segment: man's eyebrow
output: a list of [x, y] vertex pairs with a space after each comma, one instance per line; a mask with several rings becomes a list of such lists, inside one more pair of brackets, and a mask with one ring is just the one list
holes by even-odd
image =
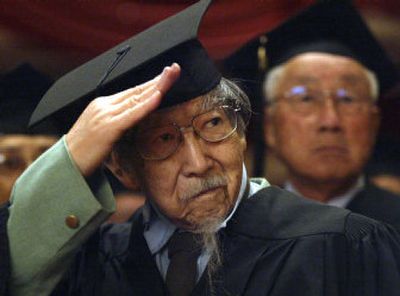
[[0, 152], [8, 152], [6, 153], [20, 152], [22, 149], [20, 147], [16, 146], [0, 146]]

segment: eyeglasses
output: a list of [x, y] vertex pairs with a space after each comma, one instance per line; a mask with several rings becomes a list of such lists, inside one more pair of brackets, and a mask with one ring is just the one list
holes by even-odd
[[340, 114], [349, 115], [353, 115], [365, 111], [367, 107], [372, 105], [372, 100], [368, 99], [367, 96], [359, 94], [355, 91], [353, 91], [343, 88], [339, 88], [332, 90], [313, 89], [306, 86], [299, 85], [292, 88], [283, 94], [283, 100], [290, 104], [294, 111], [304, 115], [315, 113], [321, 110], [325, 102], [325, 97], [330, 97], [335, 105], [335, 106]]
[[152, 160], [162, 160], [167, 158], [175, 152], [183, 140], [183, 131], [187, 129], [192, 128], [195, 134], [202, 139], [208, 142], [214, 143], [219, 142], [227, 138], [235, 132], [237, 128], [237, 123], [239, 108], [235, 109], [229, 106], [220, 106], [203, 113], [199, 114], [193, 117], [189, 126], [181, 127], [174, 123], [169, 125], [150, 129], [142, 131], [139, 130], [134, 133], [134, 141], [138, 152], [143, 159]]

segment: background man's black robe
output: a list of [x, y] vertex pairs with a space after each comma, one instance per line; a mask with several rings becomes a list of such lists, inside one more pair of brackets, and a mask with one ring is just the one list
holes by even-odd
[[372, 184], [367, 184], [365, 188], [355, 196], [353, 200], [350, 202], [346, 208], [352, 211], [366, 216], [389, 224], [393, 226], [398, 231], [400, 231], [400, 196], [392, 193], [388, 191], [382, 189]]
[[[242, 202], [226, 228], [219, 233], [223, 257], [223, 266], [213, 278], [213, 295], [268, 295], [272, 296], [297, 295], [313, 296], [318, 295], [353, 295], [362, 296], [377, 295], [392, 296], [400, 294], [400, 241], [396, 231], [375, 221], [342, 209], [321, 205], [301, 199], [275, 187], [269, 187]], [[53, 295], [153, 295], [168, 295], [160, 274], [143, 237], [142, 217], [139, 213], [130, 224], [107, 226], [87, 244], [66, 276], [66, 280], [57, 287]], [[211, 295], [210, 288], [205, 272], [191, 295]]]

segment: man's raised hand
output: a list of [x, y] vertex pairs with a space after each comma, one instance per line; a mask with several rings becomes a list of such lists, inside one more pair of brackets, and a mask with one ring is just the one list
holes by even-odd
[[76, 164], [84, 177], [90, 176], [102, 163], [111, 151], [114, 144], [123, 134], [156, 108], [160, 103], [164, 94], [168, 91], [179, 76], [180, 72], [180, 68], [178, 64], [174, 63], [170, 67], [166, 67], [160, 75], [145, 83], [110, 96], [100, 97], [92, 101], [85, 109], [66, 136], [66, 140], [69, 151]]

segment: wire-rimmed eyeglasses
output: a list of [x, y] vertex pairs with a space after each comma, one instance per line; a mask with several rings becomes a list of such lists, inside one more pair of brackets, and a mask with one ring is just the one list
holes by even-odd
[[150, 160], [163, 160], [170, 156], [176, 151], [183, 140], [183, 131], [187, 129], [192, 128], [195, 134], [202, 139], [208, 142], [214, 143], [219, 142], [227, 138], [235, 132], [237, 128], [238, 118], [237, 114], [240, 109], [225, 105], [216, 107], [208, 111], [199, 114], [193, 117], [189, 126], [181, 127], [174, 123], [164, 126], [136, 131], [134, 135], [134, 140], [137, 151], [143, 159]]
[[370, 96], [345, 88], [339, 88], [331, 90], [314, 89], [303, 85], [298, 85], [291, 88], [283, 94], [282, 99], [274, 102], [274, 103], [281, 102], [288, 102], [294, 111], [300, 114], [307, 115], [319, 112], [326, 102], [326, 98], [331, 98], [335, 106], [340, 114], [349, 115], [354, 115], [365, 110], [367, 106], [371, 106], [373, 102]]

